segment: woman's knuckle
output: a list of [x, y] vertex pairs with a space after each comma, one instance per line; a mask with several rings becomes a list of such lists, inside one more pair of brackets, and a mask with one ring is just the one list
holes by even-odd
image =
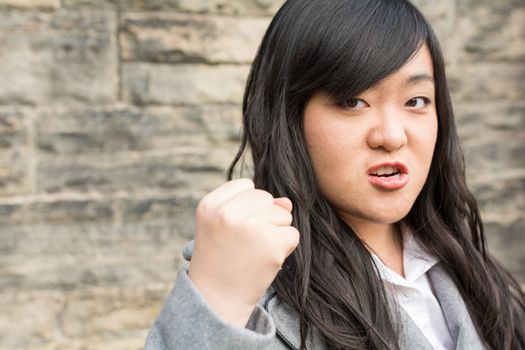
[[235, 224], [237, 219], [236, 217], [236, 213], [231, 207], [229, 204], [224, 205], [218, 209], [217, 214], [217, 218], [220, 224], [223, 225], [227, 226], [231, 226]]
[[199, 216], [206, 215], [210, 210], [210, 206], [211, 206], [209, 197], [205, 196], [199, 202], [196, 208], [196, 215]]
[[274, 198], [269, 192], [259, 189], [254, 190], [254, 191], [257, 195], [257, 196], [263, 200], [274, 203], [273, 202], [273, 198]]
[[286, 213], [286, 220], [289, 226], [293, 221], [293, 215], [291, 213], [287, 212]]
[[274, 269], [279, 269], [282, 265], [284, 262], [284, 260], [282, 256], [274, 255], [270, 261], [270, 266]]
[[290, 226], [289, 233], [291, 238], [290, 240], [291, 244], [295, 247], [299, 244], [300, 240], [300, 234], [296, 227]]

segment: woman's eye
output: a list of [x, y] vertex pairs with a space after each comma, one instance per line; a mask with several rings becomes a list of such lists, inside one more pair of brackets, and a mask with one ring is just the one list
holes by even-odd
[[342, 108], [343, 107], [349, 109], [356, 110], [364, 108], [368, 106], [368, 104], [364, 101], [360, 99], [356, 98], [351, 98], [341, 103]]
[[425, 97], [415, 97], [417, 98], [410, 99], [410, 100], [406, 102], [405, 106], [412, 108], [418, 109], [423, 108], [429, 105], [430, 105], [431, 101], [429, 98]]

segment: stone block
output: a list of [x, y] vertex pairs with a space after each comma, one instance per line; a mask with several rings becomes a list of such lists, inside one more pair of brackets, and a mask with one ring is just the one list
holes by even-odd
[[412, 2], [425, 16], [432, 26], [443, 48], [448, 54], [452, 54], [451, 49], [455, 43], [456, 15], [457, 17], [456, 11], [455, 0], [444, 0], [440, 1], [424, 0], [416, 0]]
[[67, 8], [107, 8], [116, 9], [120, 11], [155, 10], [173, 10], [179, 12], [202, 13], [214, 13], [234, 15], [273, 15], [284, 2], [284, 0], [150, 0], [146, 1], [142, 0], [62, 0], [63, 6]]
[[0, 108], [0, 196], [16, 195], [29, 193], [31, 190], [31, 162], [30, 139], [29, 134], [31, 114], [28, 110], [17, 108], [9, 108]]
[[464, 143], [464, 149], [466, 161], [467, 173], [473, 180], [486, 178], [495, 179], [499, 177], [504, 178], [505, 174], [518, 170], [522, 171], [525, 163], [525, 132], [520, 135], [509, 139], [490, 140], [473, 143]]
[[[75, 290], [90, 286], [108, 287], [141, 285], [146, 282], [159, 282], [172, 281], [182, 262], [182, 248], [194, 235], [194, 213], [196, 205], [203, 193], [191, 194], [186, 193], [151, 197], [119, 197], [88, 201], [84, 200], [30, 201], [26, 204], [12, 205], [1, 218], [0, 233], [0, 294], [16, 291], [47, 290]], [[101, 208], [105, 210], [94, 210], [89, 208]]]
[[521, 173], [525, 173], [524, 165], [525, 163], [525, 132], [518, 136], [514, 135], [508, 136], [507, 140], [494, 138], [488, 139], [478, 142], [472, 142], [464, 143], [462, 148], [465, 157], [466, 169], [467, 175], [474, 181], [486, 181], [489, 179], [507, 178], [513, 174]]
[[118, 96], [118, 55], [115, 34], [117, 25], [115, 15], [104, 11], [58, 11], [49, 13], [28, 11], [29, 12], [0, 12], [0, 40], [3, 49], [0, 53], [0, 75], [4, 79], [0, 91], [0, 104], [47, 104], [55, 102], [66, 103], [77, 101], [92, 102], [113, 102]]
[[508, 178], [524, 172], [525, 161], [523, 153], [525, 142], [525, 104], [518, 102], [495, 101], [491, 100], [477, 103], [458, 103], [457, 108], [458, 131], [465, 151], [467, 167], [467, 173], [472, 181], [487, 181]]
[[[51, 203], [43, 201], [39, 203], [31, 202], [12, 209], [10, 215], [1, 216], [0, 237], [0, 294], [10, 291], [51, 290], [74, 290], [88, 286], [129, 286], [142, 284], [146, 281], [153, 282], [172, 281], [182, 262], [182, 247], [194, 237], [194, 211], [202, 193], [192, 194], [185, 193], [151, 197], [126, 197], [101, 200], [97, 203], [91, 203], [91, 207], [111, 207], [111, 216], [106, 212], [99, 216], [85, 213], [86, 204], [79, 200], [80, 206], [70, 199]], [[70, 211], [64, 214], [64, 207]]]
[[182, 107], [154, 106], [143, 108], [124, 106], [100, 107], [77, 107], [42, 109], [36, 120], [36, 144], [40, 152], [58, 155], [74, 155], [105, 152], [165, 150], [192, 145], [199, 147], [214, 147], [238, 141], [240, 137], [241, 107], [237, 105], [205, 105], [201, 106]]
[[[112, 196], [88, 195], [83, 194], [74, 196], [70, 194], [55, 196], [46, 195], [42, 196], [22, 197], [24, 199], [6, 199], [0, 202], [0, 233], [8, 234], [19, 225], [34, 224], [51, 225], [57, 223], [77, 224], [80, 230], [84, 229], [83, 223], [132, 222], [159, 219], [169, 219], [181, 215], [192, 214], [200, 198], [211, 190], [226, 181], [220, 178], [216, 184], [211, 184], [192, 187], [185, 187], [177, 191], [151, 193], [143, 192], [139, 195], [132, 195], [128, 193], [121, 193]], [[178, 230], [189, 227], [192, 231], [193, 224], [192, 220], [178, 223]], [[4, 249], [8, 244], [3, 240], [4, 245], [0, 246], [0, 250]], [[26, 246], [20, 246], [21, 250]]]
[[[110, 349], [127, 350], [144, 350], [144, 343], [147, 333], [147, 328], [146, 330], [125, 333], [114, 338], [101, 336], [89, 338], [77, 339], [73, 339], [66, 341], [60, 341], [50, 344], [50, 350], [106, 350]], [[48, 349], [37, 349], [26, 349], [29, 350], [46, 350]]]
[[53, 193], [65, 191], [100, 193], [107, 193], [123, 191], [127, 193], [136, 193], [154, 190], [198, 189], [207, 188], [211, 185], [223, 181], [225, 172], [235, 153], [235, 145], [230, 147], [202, 148], [189, 147], [178, 149], [171, 152], [155, 152], [151, 154], [127, 153], [114, 155], [108, 154], [98, 154], [82, 157], [49, 158], [41, 160], [37, 165], [36, 182], [36, 191]]
[[214, 9], [211, 0], [150, 0], [146, 1], [142, 0], [62, 0], [63, 6], [69, 9], [85, 9], [102, 8], [121, 11], [139, 11], [162, 10], [170, 10], [179, 12], [201, 13], [210, 11]]
[[0, 241], [5, 242], [16, 248], [5, 252], [0, 257], [0, 292], [42, 290], [56, 290], [69, 291], [91, 286], [107, 287], [140, 285], [146, 282], [164, 282], [173, 280], [183, 261], [181, 253], [184, 246], [191, 238], [189, 232], [185, 232], [187, 223], [193, 221], [194, 210], [188, 210], [184, 215], [180, 215], [175, 219], [152, 219], [143, 221], [126, 223], [110, 222], [88, 222], [21, 225], [4, 226], [0, 233]]
[[457, 37], [461, 42], [461, 60], [467, 62], [478, 62], [482, 61], [523, 63], [525, 60], [525, 25], [525, 6], [520, 8], [513, 8], [512, 11], [495, 11], [490, 8], [493, 6], [486, 6], [465, 13], [465, 15], [458, 18], [458, 32], [463, 34]]
[[491, 100], [489, 101], [480, 101], [475, 103], [471, 103], [460, 101], [456, 104], [455, 109], [459, 135], [463, 142], [474, 142], [480, 140], [480, 134], [485, 139], [502, 139], [507, 140], [519, 137], [519, 135], [525, 128], [525, 102], [510, 102], [502, 100], [497, 101]]
[[168, 14], [156, 13], [127, 13], [122, 15], [119, 29], [121, 53], [121, 58], [126, 61], [169, 62], [244, 63], [251, 63], [267, 26], [269, 21], [264, 18], [257, 18], [193, 15], [172, 13]]
[[124, 63], [122, 67], [122, 87], [123, 99], [139, 105], [154, 104], [197, 105], [211, 103], [241, 103], [248, 70], [248, 66], [226, 65], [211, 66], [202, 64], [164, 65], [140, 63]]
[[521, 284], [525, 283], [525, 257], [523, 253], [523, 242], [525, 239], [525, 221], [523, 215], [525, 211], [525, 174], [523, 174], [504, 179], [482, 182], [473, 184], [472, 188], [477, 199], [485, 227], [488, 245], [491, 253], [516, 277]]
[[67, 221], [73, 222], [77, 221], [94, 221], [98, 220], [103, 221], [112, 220], [114, 213], [111, 200], [105, 200], [98, 198], [87, 198], [84, 196], [79, 198], [49, 198], [40, 199], [28, 197], [24, 200], [5, 200], [0, 203], [0, 222], [3, 225], [0, 231], [7, 230], [8, 224], [41, 223], [43, 224], [48, 223]]
[[142, 0], [62, 0], [63, 6], [69, 9], [85, 9], [102, 8], [121, 11], [137, 11], [160, 10], [169, 10], [194, 13], [198, 13], [207, 12], [213, 9], [212, 2], [211, 0], [150, 0], [146, 1]]
[[[483, 218], [490, 222], [496, 222], [507, 225], [523, 218], [523, 214], [525, 211], [525, 175], [517, 176], [511, 178], [488, 181], [483, 181], [473, 182], [471, 187], [479, 205]], [[522, 234], [525, 235], [525, 226], [523, 226]], [[524, 224], [523, 219], [520, 223]]]
[[60, 0], [0, 0], [0, 9], [4, 7], [10, 8], [27, 9], [35, 9], [33, 8], [42, 9], [56, 9], [60, 7]]
[[125, 335], [126, 333], [139, 332], [149, 328], [152, 324], [166, 295], [171, 287], [170, 284], [150, 284], [146, 283], [144, 287], [138, 286], [123, 288], [95, 288], [71, 293], [60, 316], [61, 327], [65, 336], [75, 339], [82, 339], [98, 337], [103, 335], [115, 337]]
[[133, 198], [122, 198], [115, 202], [115, 222], [120, 222], [124, 223], [119, 228], [119, 234], [128, 234], [136, 236], [142, 234], [136, 229], [131, 229], [127, 223], [144, 222], [145, 226], [140, 227], [147, 232], [147, 237], [161, 244], [169, 238], [164, 235], [163, 229], [168, 223], [171, 230], [177, 235], [189, 240], [193, 239], [194, 227], [194, 222], [193, 218], [195, 209], [201, 197], [206, 193], [212, 190], [214, 186], [200, 191], [193, 190], [189, 193], [172, 193], [168, 195]]
[[480, 62], [476, 63], [462, 63], [449, 66], [449, 78], [452, 96], [454, 100], [465, 102], [475, 102], [501, 100], [506, 100], [510, 104], [522, 102], [525, 96], [525, 66], [521, 63], [491, 62]]
[[461, 1], [457, 1], [457, 9], [458, 15], [462, 17], [469, 16], [480, 16], [479, 20], [490, 20], [491, 18], [490, 14], [494, 14], [495, 16], [506, 15], [510, 14], [511, 12], [519, 9], [525, 7], [525, 5], [522, 0], [503, 0], [499, 1], [485, 0], [463, 0]]
[[[242, 15], [246, 14], [261, 15], [273, 15], [281, 7], [285, 0], [210, 0], [209, 2], [211, 6], [209, 12], [218, 12], [227, 14]], [[192, 0], [185, 0], [182, 2], [187, 3]]]
[[58, 291], [46, 290], [22, 292], [12, 292], [0, 294], [0, 308], [4, 311], [0, 315], [0, 350], [100, 350], [105, 349], [138, 350], [143, 348], [145, 337], [169, 290], [172, 286], [172, 282], [151, 284], [147, 283], [131, 287], [86, 288], [75, 291]]
[[2, 311], [0, 314], [0, 349], [36, 348], [41, 347], [47, 343], [52, 342], [56, 335], [57, 331], [58, 321], [57, 317], [64, 305], [64, 300], [57, 293], [51, 292], [40, 292], [37, 291], [29, 293], [5, 292], [0, 293], [0, 308]]
[[501, 223], [497, 221], [486, 221], [485, 224], [487, 239], [490, 251], [513, 275], [521, 284], [525, 283], [525, 257], [523, 253], [523, 242], [525, 238], [525, 221], [522, 217], [508, 223]]

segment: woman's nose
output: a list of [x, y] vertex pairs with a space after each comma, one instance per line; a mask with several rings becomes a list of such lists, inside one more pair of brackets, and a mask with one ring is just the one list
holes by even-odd
[[370, 130], [368, 134], [367, 141], [370, 148], [377, 149], [383, 149], [390, 152], [398, 150], [407, 144], [408, 140], [404, 124], [401, 118], [397, 118], [394, 114], [390, 113], [390, 114], [377, 117], [377, 123]]

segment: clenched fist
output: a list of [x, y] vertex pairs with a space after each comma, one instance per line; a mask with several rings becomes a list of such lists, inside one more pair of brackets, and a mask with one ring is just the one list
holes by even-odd
[[270, 193], [254, 188], [254, 182], [248, 179], [240, 179], [227, 182], [205, 196], [200, 202], [196, 211], [196, 224], [195, 245], [188, 273], [190, 278], [216, 312], [227, 322], [244, 327], [255, 306], [277, 274], [284, 261], [299, 243], [299, 232], [292, 225], [292, 202], [287, 198], [274, 198]]

